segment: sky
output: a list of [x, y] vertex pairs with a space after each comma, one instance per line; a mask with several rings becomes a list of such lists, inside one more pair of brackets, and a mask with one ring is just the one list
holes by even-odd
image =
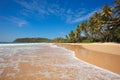
[[100, 10], [105, 4], [112, 5], [114, 1], [115, 0], [0, 0], [0, 42], [9, 42], [13, 41], [17, 38], [27, 38], [36, 37], [34, 38], [41, 37], [53, 39], [57, 37], [65, 37], [65, 35], [69, 33], [71, 30], [75, 30], [76, 26], [79, 25], [82, 21], [86, 21], [87, 20], [96, 12], [100, 11]]

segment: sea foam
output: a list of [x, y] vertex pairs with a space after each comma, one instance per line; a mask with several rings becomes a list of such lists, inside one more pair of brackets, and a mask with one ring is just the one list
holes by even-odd
[[[30, 72], [26, 75], [34, 76], [39, 75], [44, 75], [45, 78], [57, 79], [61, 79], [78, 80], [89, 80], [87, 79], [99, 80], [103, 79], [104, 80], [120, 80], [120, 75], [107, 70], [96, 66], [89, 63], [85, 62], [81, 60], [76, 57], [74, 51], [72, 51], [62, 47], [59, 47], [51, 43], [26, 43], [24, 44], [0, 44], [0, 77], [3, 75], [1, 75], [7, 67], [9, 67], [14, 68], [12, 69], [16, 71], [16, 73], [9, 73], [5, 76], [8, 77], [16, 77], [16, 74], [19, 74], [20, 70], [21, 71], [19, 67], [19, 63], [31, 63], [31, 66], [37, 66], [41, 68], [43, 70], [39, 70], [36, 72]], [[40, 79], [39, 76], [38, 79]]]

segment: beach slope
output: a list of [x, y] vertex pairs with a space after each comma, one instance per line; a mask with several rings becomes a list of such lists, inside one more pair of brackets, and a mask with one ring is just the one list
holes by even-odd
[[83, 43], [85, 44], [81, 43], [56, 43], [56, 45], [64, 47], [71, 50], [75, 51], [76, 57], [82, 60], [90, 63], [103, 68], [119, 74], [120, 74], [120, 63], [119, 65], [120, 61], [120, 44], [114, 43], [91, 43], [87, 44]]

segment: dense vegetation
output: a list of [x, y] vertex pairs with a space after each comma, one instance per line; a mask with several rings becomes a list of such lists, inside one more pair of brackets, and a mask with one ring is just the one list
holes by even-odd
[[[119, 42], [120, 44], [120, 0], [115, 0], [114, 3], [114, 5], [112, 6], [105, 5], [101, 10], [100, 12], [95, 12], [93, 16], [91, 16], [89, 20], [81, 22], [78, 26], [77, 24], [76, 30], [73, 31], [73, 29], [68, 35], [67, 34], [65, 39], [63, 38], [57, 38], [53, 40], [56, 42]], [[83, 33], [84, 33], [84, 36], [80, 35]]]
[[31, 42], [33, 43], [38, 42], [49, 42], [53, 41], [47, 38], [19, 38], [13, 41], [16, 42], [28, 42], [26, 43]]

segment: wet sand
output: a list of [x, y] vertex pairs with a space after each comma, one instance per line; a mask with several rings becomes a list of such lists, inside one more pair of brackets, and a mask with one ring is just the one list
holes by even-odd
[[112, 43], [98, 43], [86, 44], [82, 44], [74, 43], [76, 44], [72, 43], [60, 43], [59, 45], [59, 43], [56, 45], [64, 47], [71, 50], [75, 51], [76, 57], [77, 57], [82, 60], [90, 63], [103, 68], [111, 71], [116, 73], [120, 75], [120, 44]]
[[[104, 70], [95, 66], [85, 62], [77, 59], [76, 58], [74, 55], [74, 53], [64, 48], [61, 48], [51, 44], [46, 43], [44, 44], [37, 44], [27, 45], [29, 44], [21, 45], [16, 45], [4, 46], [0, 46], [0, 80], [120, 80], [120, 75]], [[77, 46], [75, 47], [70, 49], [74, 49], [78, 50], [76, 47], [79, 47]]]

